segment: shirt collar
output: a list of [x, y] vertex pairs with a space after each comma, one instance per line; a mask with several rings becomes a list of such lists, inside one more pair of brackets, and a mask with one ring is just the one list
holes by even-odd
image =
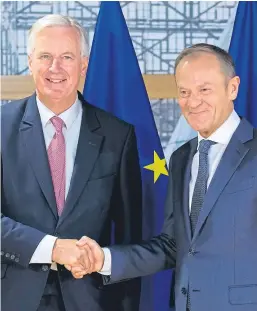
[[[227, 145], [239, 124], [240, 123], [240, 119], [237, 113], [236, 113], [234, 109], [226, 121], [213, 133], [208, 137], [208, 140], [211, 140], [219, 144]], [[199, 148], [199, 143], [202, 139], [206, 139], [199, 134], [201, 133], [198, 133], [198, 146]]]
[[[65, 124], [66, 128], [69, 129], [77, 117], [79, 113], [82, 109], [82, 105], [80, 101], [77, 95], [77, 97], [74, 103], [71, 107], [60, 114], [57, 116], [62, 119]], [[45, 128], [50, 121], [50, 120], [53, 116], [57, 115], [47, 107], [36, 97], [36, 100], [41, 120], [43, 128], [44, 126]]]

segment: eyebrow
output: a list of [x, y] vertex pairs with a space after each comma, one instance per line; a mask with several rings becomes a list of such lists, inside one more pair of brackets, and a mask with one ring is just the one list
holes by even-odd
[[[38, 51], [38, 55], [47, 54], [51, 54], [51, 52], [44, 51], [40, 51], [39, 53]], [[67, 54], [71, 55], [75, 57], [75, 54], [71, 52], [67, 52], [69, 51], [63, 53], [60, 55], [67, 55]]]
[[75, 56], [75, 54], [71, 52], [68, 51], [61, 54], [62, 55], [67, 55], [67, 54]]
[[184, 89], [182, 90], [190, 90], [187, 88], [182, 86], [178, 86], [178, 89], [180, 90]]
[[52, 54], [50, 52], [44, 51], [40, 51], [36, 53], [39, 55], [42, 54]]
[[[196, 86], [200, 88], [208, 85], [213, 85], [209, 82], [204, 82], [204, 83], [198, 86]], [[189, 89], [183, 86], [178, 86], [179, 89]]]
[[205, 82], [202, 84], [198, 86], [201, 87], [208, 85], [211, 85], [211, 83], [209, 82]]

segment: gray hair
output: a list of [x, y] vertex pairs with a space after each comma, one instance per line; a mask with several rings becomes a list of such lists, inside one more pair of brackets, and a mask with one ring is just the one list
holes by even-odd
[[210, 44], [204, 43], [199, 43], [185, 49], [180, 53], [175, 62], [175, 67], [174, 72], [176, 75], [176, 70], [178, 65], [181, 61], [184, 58], [188, 56], [198, 55], [202, 53], [209, 53], [216, 56], [219, 62], [220, 62], [221, 68], [227, 78], [231, 79], [232, 78], [236, 75], [234, 62], [233, 61], [232, 57], [224, 50], [216, 46]]
[[74, 27], [78, 32], [80, 38], [81, 50], [81, 54], [82, 58], [84, 56], [88, 57], [89, 53], [89, 44], [88, 35], [84, 28], [75, 20], [69, 17], [61, 15], [55, 14], [51, 14], [43, 17], [37, 20], [32, 26], [29, 32], [27, 51], [27, 52], [29, 56], [32, 52], [34, 48], [34, 43], [36, 35], [42, 30], [47, 27], [62, 26], [67, 26]]

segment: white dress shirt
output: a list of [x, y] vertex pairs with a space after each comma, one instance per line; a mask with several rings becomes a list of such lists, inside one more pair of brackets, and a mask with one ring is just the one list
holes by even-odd
[[[213, 133], [206, 139], [216, 142], [216, 144], [211, 146], [208, 155], [209, 171], [209, 175], [207, 183], [207, 190], [216, 170], [225, 151], [229, 143], [231, 138], [234, 133], [240, 122], [240, 118], [234, 110], [233, 111], [227, 120]], [[194, 189], [197, 177], [199, 165], [199, 152], [196, 153], [193, 158], [191, 170], [191, 178], [189, 186], [189, 214], [191, 211], [191, 205], [193, 194]], [[199, 143], [203, 138], [198, 132], [198, 145], [197, 150], [199, 149]]]
[[[63, 128], [63, 133], [65, 141], [66, 151], [66, 170], [65, 195], [65, 199], [66, 199], [69, 189], [75, 159], [79, 135], [81, 123], [82, 115], [82, 107], [80, 102], [77, 97], [75, 103], [68, 109], [59, 115], [57, 116], [62, 119], [65, 125]], [[46, 148], [47, 150], [53, 138], [56, 131], [50, 119], [57, 115], [48, 108], [37, 98], [36, 99], [42, 126]], [[40, 242], [31, 259], [30, 263], [52, 263], [52, 251], [57, 237], [49, 235], [46, 235]], [[57, 264], [53, 263], [51, 268], [56, 270], [56, 265]]]
[[[66, 172], [65, 195], [65, 200], [69, 190], [74, 164], [77, 148], [81, 124], [82, 116], [82, 105], [77, 96], [75, 103], [68, 109], [59, 115], [57, 116], [62, 119], [65, 125], [63, 128], [63, 133], [65, 141], [66, 149]], [[35, 251], [29, 263], [47, 263], [52, 264], [51, 269], [57, 270], [56, 264], [52, 262], [52, 253], [55, 242], [57, 237], [49, 235], [46, 235], [41, 241]], [[50, 144], [50, 143], [53, 138], [56, 131], [50, 119], [57, 115], [49, 109], [37, 98], [36, 100], [41, 120], [45, 142], [46, 148], [47, 150]], [[110, 254], [109, 250], [104, 250], [106, 259], [107, 264]], [[102, 274], [104, 274], [105, 265], [101, 271]]]

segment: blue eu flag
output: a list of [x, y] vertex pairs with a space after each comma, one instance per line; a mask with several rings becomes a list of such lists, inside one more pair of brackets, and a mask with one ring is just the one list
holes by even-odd
[[241, 79], [238, 96], [235, 102], [235, 109], [239, 115], [245, 117], [253, 126], [257, 128], [257, 91], [256, 93], [257, 85], [257, 2], [253, 1], [239, 1], [230, 45], [229, 52], [233, 59], [235, 64], [237, 74]]
[[[147, 239], [160, 232], [164, 217], [164, 203], [167, 187], [168, 177], [162, 148], [155, 124], [151, 108], [138, 62], [121, 8], [119, 2], [102, 2], [100, 8], [94, 36], [83, 97], [90, 103], [107, 111], [129, 123], [134, 125], [137, 139], [142, 178], [143, 196], [143, 238]], [[170, 273], [162, 272], [153, 277], [148, 277], [143, 279], [141, 299], [141, 311], [163, 311], [168, 310], [169, 293], [170, 285]]]

